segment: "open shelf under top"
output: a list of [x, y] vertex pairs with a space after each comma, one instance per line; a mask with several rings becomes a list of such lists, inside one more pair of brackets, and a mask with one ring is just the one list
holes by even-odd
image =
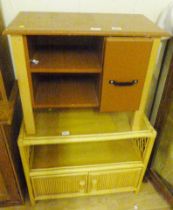
[[40, 62], [37, 64], [31, 64], [30, 69], [31, 72], [38, 72], [59, 73], [100, 73], [102, 70], [101, 62], [98, 55], [98, 52], [93, 50], [87, 49], [62, 49], [60, 48], [59, 50], [54, 48], [50, 49], [42, 48], [36, 50], [32, 56], [32, 59], [36, 59]]
[[[127, 139], [127, 135], [132, 137], [137, 135], [135, 133], [139, 132], [137, 136], [145, 136], [151, 133], [151, 128], [146, 124], [145, 120], [141, 120], [140, 130], [133, 132], [130, 124], [132, 113], [101, 113], [93, 109], [69, 109], [67, 110], [54, 110], [46, 111], [42, 110], [34, 111], [34, 114], [36, 126], [36, 132], [33, 137], [33, 135], [29, 135], [24, 132], [22, 132], [24, 136], [22, 138], [26, 144], [41, 144], [64, 143], [78, 142], [91, 141], [99, 141], [103, 138], [104, 142], [109, 139], [116, 139], [116, 135], [120, 140], [124, 135]], [[65, 132], [68, 135], [64, 135], [64, 130]]]
[[95, 142], [91, 143], [83, 143], [54, 145], [34, 146], [33, 149], [33, 154], [30, 167], [33, 169], [44, 169], [62, 167], [84, 166], [85, 165], [108, 164], [112, 164], [126, 162], [142, 161], [140, 153], [136, 145], [134, 140], [124, 140], [122, 141]]
[[98, 99], [96, 87], [96, 82], [95, 78], [89, 77], [75, 77], [70, 76], [63, 78], [65, 77], [55, 77], [51, 76], [49, 79], [49, 75], [43, 78], [39, 79], [35, 82], [35, 87], [34, 92], [35, 96], [34, 101], [34, 108], [59, 108], [80, 107], [98, 107]]

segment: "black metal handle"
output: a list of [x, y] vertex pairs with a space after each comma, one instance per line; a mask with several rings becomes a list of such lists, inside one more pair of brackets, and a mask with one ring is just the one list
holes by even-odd
[[138, 82], [138, 80], [134, 80], [126, 82], [120, 82], [113, 80], [109, 80], [109, 84], [111, 84], [115, 86], [132, 86], [137, 84]]

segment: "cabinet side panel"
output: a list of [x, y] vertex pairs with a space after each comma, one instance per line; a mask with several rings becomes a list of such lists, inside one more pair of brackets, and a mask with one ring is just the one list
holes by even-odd
[[[6, 202], [7, 201], [13, 202], [12, 201], [16, 202], [20, 200], [20, 196], [18, 190], [16, 182], [15, 177], [11, 163], [6, 146], [4, 140], [5, 142], [5, 135], [4, 131], [2, 127], [0, 127], [0, 162], [1, 175], [3, 178], [4, 184], [6, 187], [8, 195], [6, 198]], [[4, 198], [3, 201], [4, 203]], [[0, 202], [1, 204], [1, 200]]]

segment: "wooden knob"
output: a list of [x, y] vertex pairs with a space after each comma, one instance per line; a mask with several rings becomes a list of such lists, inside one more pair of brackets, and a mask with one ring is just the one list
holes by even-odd
[[85, 180], [81, 180], [79, 183], [80, 187], [80, 190], [78, 190], [82, 193], [86, 192], [85, 191], [85, 184], [86, 186]]

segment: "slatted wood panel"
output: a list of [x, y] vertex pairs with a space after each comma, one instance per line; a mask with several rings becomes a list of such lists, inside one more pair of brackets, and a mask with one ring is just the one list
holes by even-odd
[[82, 193], [86, 193], [87, 187], [87, 174], [83, 173], [79, 174], [75, 173], [77, 174], [72, 174], [52, 176], [48, 176], [32, 177], [32, 182], [34, 193], [36, 199], [42, 196], [44, 196], [48, 198], [52, 196], [54, 196], [60, 194], [60, 195], [65, 194]]
[[126, 169], [116, 170], [106, 171], [90, 172], [89, 177], [89, 192], [104, 191], [118, 190], [122, 188], [129, 188], [131, 187], [133, 191], [137, 186], [140, 177], [141, 171], [140, 167], [136, 169]]
[[142, 159], [144, 159], [146, 150], [147, 150], [148, 143], [149, 139], [147, 138], [140, 138], [136, 139], [136, 144], [138, 148], [141, 155]]

